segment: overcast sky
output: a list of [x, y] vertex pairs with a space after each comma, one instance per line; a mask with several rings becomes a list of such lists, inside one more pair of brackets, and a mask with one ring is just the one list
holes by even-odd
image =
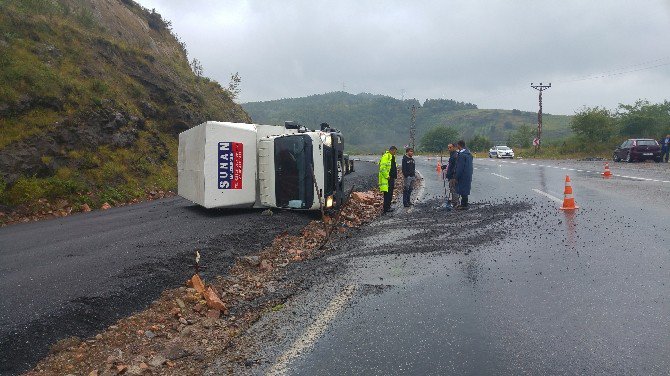
[[138, 0], [147, 8], [154, 8], [173, 24], [173, 29], [187, 45], [190, 57], [201, 61], [207, 76], [227, 85], [231, 73], [239, 72], [242, 78], [240, 102], [296, 97], [341, 90], [353, 93], [367, 92], [392, 96], [419, 99], [444, 98], [475, 103], [480, 107], [537, 111], [537, 93], [530, 86], [531, 82], [551, 82], [553, 87], [543, 94], [544, 113], [572, 114], [584, 105], [614, 108], [620, 103], [631, 103], [640, 98], [655, 102], [670, 100], [670, 0], [511, 0], [367, 1], [361, 0], [307, 1]]

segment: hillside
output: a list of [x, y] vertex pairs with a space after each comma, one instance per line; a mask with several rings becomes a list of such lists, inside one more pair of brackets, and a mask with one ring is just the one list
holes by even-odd
[[178, 133], [205, 120], [249, 121], [248, 115], [218, 83], [194, 74], [189, 64], [185, 46], [170, 30], [170, 24], [157, 13], [145, 9], [131, 0], [1, 0], [0, 5], [0, 205], [0, 214], [22, 205], [40, 211], [37, 200], [68, 205], [75, 211], [84, 204], [96, 207], [107, 201], [112, 205], [144, 196], [146, 191], [174, 189], [176, 185], [176, 157]]
[[[354, 95], [342, 91], [300, 98], [284, 99], [262, 102], [254, 102], [241, 104], [256, 123], [279, 124], [286, 120], [294, 120], [310, 127], [316, 127], [322, 122], [327, 122], [343, 131], [348, 149], [354, 151], [376, 152], [390, 144], [403, 145], [407, 143], [411, 113], [409, 108], [413, 105], [420, 107], [416, 114], [417, 140], [419, 140], [424, 132], [437, 125], [445, 125], [453, 127], [458, 130], [463, 138], [467, 140], [476, 135], [483, 135], [494, 141], [503, 141], [521, 125], [526, 124], [534, 127], [537, 121], [537, 113], [514, 110], [479, 109], [473, 104], [441, 99], [429, 99], [422, 104], [416, 100], [400, 100], [383, 95], [363, 94]], [[562, 139], [570, 134], [569, 124], [570, 116], [543, 114], [544, 138], [548, 141]]]

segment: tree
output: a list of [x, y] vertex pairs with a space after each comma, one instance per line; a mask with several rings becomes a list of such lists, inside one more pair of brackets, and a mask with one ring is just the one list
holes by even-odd
[[191, 62], [190, 65], [194, 74], [199, 78], [203, 76], [204, 71], [203, 67], [201, 63], [198, 59], [194, 58]]
[[570, 127], [574, 133], [580, 136], [586, 141], [594, 143], [607, 142], [617, 133], [616, 122], [610, 111], [604, 108], [596, 107], [591, 108], [585, 107], [580, 111], [575, 114], [570, 123]]
[[531, 146], [535, 133], [535, 129], [531, 128], [529, 124], [524, 124], [519, 126], [516, 131], [510, 134], [507, 140], [508, 146], [513, 147], [518, 147], [527, 148]]
[[231, 77], [228, 87], [228, 91], [233, 99], [236, 99], [239, 95], [241, 91], [240, 87], [239, 87], [241, 82], [241, 78], [238, 72], [232, 74]]
[[650, 104], [648, 101], [638, 100], [635, 104], [631, 105], [620, 104], [618, 113], [621, 135], [632, 137], [644, 137], [657, 138], [670, 129], [670, 102], [666, 100], [662, 103], [654, 104]]
[[457, 142], [459, 135], [455, 129], [445, 126], [436, 126], [425, 133], [421, 139], [420, 143], [422, 151], [435, 152], [439, 152], [446, 151], [448, 144]]
[[470, 150], [477, 151], [485, 151], [489, 149], [492, 145], [492, 143], [490, 139], [484, 136], [480, 135], [476, 135], [470, 140], [469, 140], [467, 144], [470, 149]]

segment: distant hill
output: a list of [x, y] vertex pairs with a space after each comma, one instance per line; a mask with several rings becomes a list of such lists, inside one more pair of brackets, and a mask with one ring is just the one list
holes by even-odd
[[[377, 152], [391, 144], [402, 146], [408, 142], [411, 113], [410, 109], [413, 104], [419, 107], [416, 117], [417, 133], [417, 142], [426, 131], [437, 125], [446, 125], [456, 128], [466, 140], [476, 135], [483, 135], [494, 141], [504, 142], [510, 133], [524, 123], [534, 127], [537, 122], [537, 113], [514, 110], [479, 109], [474, 104], [442, 99], [428, 99], [422, 104], [416, 100], [400, 100], [387, 96], [364, 93], [355, 95], [344, 92], [333, 92], [305, 97], [241, 104], [256, 123], [271, 124], [282, 124], [286, 120], [293, 120], [315, 129], [321, 122], [326, 122], [343, 131], [347, 148], [354, 151]], [[569, 124], [570, 116], [543, 114], [543, 135], [546, 141], [564, 138], [570, 134]]]
[[131, 0], [1, 0], [0, 5], [0, 213], [18, 205], [35, 203], [40, 198], [51, 200], [67, 198], [76, 212], [81, 204], [100, 205], [103, 201], [113, 204], [144, 195], [147, 189], [176, 189], [177, 133], [206, 120], [249, 121], [249, 115], [233, 101], [232, 95], [218, 83], [194, 74], [188, 61], [185, 46], [171, 31], [171, 24], [154, 11], [148, 10]]

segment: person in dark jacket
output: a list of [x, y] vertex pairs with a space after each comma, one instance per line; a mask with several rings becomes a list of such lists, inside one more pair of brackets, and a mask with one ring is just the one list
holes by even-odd
[[456, 191], [461, 197], [461, 204], [455, 208], [458, 210], [464, 210], [468, 209], [468, 199], [470, 194], [473, 172], [473, 158], [470, 152], [466, 147], [465, 143], [462, 139], [457, 142], [458, 154], [456, 165], [455, 178], [456, 182]]
[[449, 190], [451, 197], [450, 201], [447, 203], [447, 207], [449, 210], [458, 206], [460, 197], [456, 190], [456, 183], [455, 174], [458, 154], [456, 146], [453, 144], [448, 144], [449, 157], [448, 162], [446, 166], [446, 179], [448, 183]]
[[670, 134], [667, 135], [667, 136], [659, 141], [661, 148], [662, 153], [661, 156], [661, 160], [663, 160], [667, 163], [669, 161], [670, 149]]
[[411, 193], [413, 188], [413, 184], [415, 180], [415, 162], [413, 158], [414, 150], [411, 148], [406, 148], [406, 153], [403, 157], [402, 162], [402, 172], [404, 177], [403, 196], [403, 203], [405, 208], [411, 206], [410, 197], [411, 199]]

